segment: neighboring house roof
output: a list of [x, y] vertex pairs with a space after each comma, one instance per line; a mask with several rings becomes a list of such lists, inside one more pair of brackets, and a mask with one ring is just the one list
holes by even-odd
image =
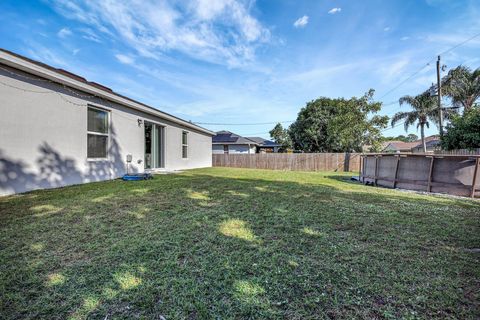
[[[407, 152], [412, 150], [413, 149], [422, 148], [422, 140], [420, 139], [412, 142], [394, 141], [389, 141], [387, 145], [383, 148], [383, 151], [390, 151]], [[435, 135], [433, 135], [425, 138], [427, 149], [430, 147], [431, 148], [436, 147], [440, 142], [439, 137]]]
[[88, 81], [82, 77], [62, 69], [55, 68], [46, 64], [39, 62], [17, 54], [4, 49], [0, 48], [0, 63], [49, 80], [71, 88], [76, 89], [107, 100], [120, 104], [124, 106], [150, 114], [181, 125], [188, 128], [194, 129], [213, 136], [215, 133], [209, 130], [195, 124], [159, 110], [150, 106], [127, 97], [115, 92], [111, 89], [95, 82]]
[[212, 143], [215, 144], [231, 144], [254, 145], [258, 145], [258, 143], [248, 138], [243, 137], [229, 131], [227, 131], [223, 130], [216, 133], [216, 135], [212, 137]]
[[384, 150], [404, 151], [409, 151], [419, 143], [415, 142], [411, 142], [395, 141], [389, 141], [387, 145], [385, 146]]
[[281, 145], [269, 140], [259, 137], [248, 137], [246, 138], [255, 142], [261, 147], [280, 147]]
[[[396, 142], [398, 141], [390, 140], [392, 141], [384, 141], [380, 143], [380, 149], [381, 151], [385, 151], [390, 142]], [[362, 152], [371, 152], [373, 145], [367, 144], [366, 144], [362, 146]]]
[[[426, 148], [428, 149], [435, 148], [440, 145], [440, 140], [439, 136], [430, 136], [425, 138], [426, 142]], [[421, 139], [419, 144], [412, 148], [417, 149], [421, 149], [422, 147]]]

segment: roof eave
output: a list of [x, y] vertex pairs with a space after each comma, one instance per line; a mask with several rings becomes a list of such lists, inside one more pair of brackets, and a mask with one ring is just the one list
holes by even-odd
[[242, 143], [234, 142], [212, 142], [212, 144], [223, 145], [227, 145], [225, 144], [232, 145], [253, 145], [260, 146], [256, 143], [252, 142], [250, 143], [246, 142]]
[[159, 110], [147, 105], [113, 92], [111, 93], [100, 89], [88, 84], [71, 78], [53, 71], [15, 55], [9, 53], [2, 49], [0, 49], [0, 63], [49, 80], [62, 84], [67, 86], [96, 96], [148, 114], [156, 116], [191, 129], [193, 129], [209, 135], [214, 136], [215, 132], [209, 130]]

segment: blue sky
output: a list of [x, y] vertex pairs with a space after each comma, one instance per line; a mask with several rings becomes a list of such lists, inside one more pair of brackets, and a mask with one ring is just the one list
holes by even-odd
[[[385, 103], [382, 114], [392, 115], [401, 109], [396, 102], [401, 95], [417, 94], [428, 88], [435, 79], [435, 60], [437, 55], [480, 32], [480, 1], [471, 0], [390, 0], [338, 1], [334, 0], [304, 1], [292, 0], [244, 1], [240, 0], [152, 1], [75, 1], [61, 0], [39, 1], [18, 1], [2, 0], [0, 4], [0, 47], [81, 75], [89, 80], [104, 84], [116, 91], [188, 120], [213, 123], [258, 123], [294, 120], [299, 110], [306, 102], [321, 96], [338, 97], [360, 96], [370, 88], [376, 89], [376, 98]], [[480, 36], [441, 56], [448, 69], [461, 64], [474, 68], [480, 67]], [[272, 125], [225, 126], [203, 125], [212, 130], [227, 129], [243, 135], [267, 137]], [[404, 134], [403, 128], [399, 127], [384, 132], [389, 135]], [[419, 70], [416, 75], [391, 92], [400, 83]], [[427, 133], [437, 133], [432, 127]]]

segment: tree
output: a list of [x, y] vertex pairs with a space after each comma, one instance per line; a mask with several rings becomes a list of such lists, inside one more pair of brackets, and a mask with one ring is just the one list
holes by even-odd
[[395, 137], [388, 137], [384, 140], [396, 140], [405, 142], [407, 141], [407, 137], [404, 135], [399, 135]]
[[415, 134], [408, 134], [406, 138], [405, 142], [413, 142], [418, 140], [418, 136]]
[[418, 136], [415, 134], [408, 134], [407, 136], [403, 135], [393, 136], [381, 137], [380, 140], [381, 142], [390, 141], [397, 141], [408, 142], [412, 142], [418, 140]]
[[305, 107], [300, 110], [296, 120], [289, 128], [289, 133], [293, 143], [294, 148], [306, 152], [343, 152], [362, 151], [363, 144], [371, 144], [379, 139], [381, 135], [381, 129], [386, 127], [388, 123], [388, 116], [383, 116], [373, 115], [381, 109], [381, 103], [372, 101], [374, 90], [371, 90], [363, 96], [359, 98], [354, 97], [347, 100], [343, 98], [334, 99], [322, 97], [307, 103]]
[[[398, 112], [392, 117], [391, 122], [392, 127], [401, 120], [404, 120], [404, 126], [406, 132], [410, 126], [417, 122], [417, 129], [420, 127], [421, 138], [423, 147], [423, 152], [426, 152], [425, 133], [424, 134], [425, 126], [429, 129], [430, 121], [438, 125], [439, 116], [437, 102], [436, 98], [428, 92], [425, 92], [414, 97], [412, 96], [404, 96], [399, 99], [400, 105], [407, 104], [411, 106], [413, 110], [408, 112]], [[444, 117], [449, 112], [445, 112]]]
[[447, 150], [460, 149], [471, 149], [480, 148], [480, 106], [479, 106], [466, 110], [462, 116], [458, 115], [453, 116], [446, 128], [446, 132], [441, 139], [441, 144], [442, 148]]
[[453, 106], [458, 108], [461, 107], [466, 111], [476, 105], [476, 101], [480, 98], [480, 68], [478, 68], [472, 72], [468, 67], [462, 66], [458, 66], [457, 68], [450, 70], [448, 74], [442, 79], [442, 90], [443, 94], [451, 98]]
[[288, 130], [284, 128], [283, 127], [281, 123], [277, 123], [275, 126], [269, 133], [274, 142], [281, 145], [283, 150], [284, 149], [291, 148], [292, 144], [290, 137], [288, 133]]

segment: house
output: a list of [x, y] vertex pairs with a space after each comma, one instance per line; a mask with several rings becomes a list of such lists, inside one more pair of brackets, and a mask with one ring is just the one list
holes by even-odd
[[213, 150], [213, 154], [245, 154], [266, 153], [277, 152], [281, 146], [272, 141], [259, 137], [243, 137], [239, 135], [225, 130], [221, 130], [223, 131], [218, 131], [212, 140]]
[[[422, 139], [411, 142], [395, 141], [389, 141], [382, 151], [383, 152], [406, 153], [423, 153]], [[439, 136], [433, 135], [425, 138], [427, 150], [427, 153], [432, 153], [439, 148], [440, 144], [440, 140]]]
[[419, 144], [416, 142], [406, 142], [394, 140], [393, 141], [389, 141], [383, 149], [382, 152], [401, 153], [407, 153], [411, 152], [411, 148], [412, 148]]
[[[374, 146], [371, 144], [364, 144], [362, 147], [362, 152], [365, 153], [375, 152], [374, 150]], [[384, 141], [380, 142], [379, 150], [385, 150], [389, 144], [389, 143], [394, 142], [398, 142], [396, 141], [390, 140], [392, 141]], [[382, 151], [385, 152], [389, 152], [387, 151]], [[401, 142], [400, 140], [399, 142]]]
[[213, 154], [252, 154], [256, 153], [256, 148], [260, 145], [254, 141], [244, 137], [238, 135], [229, 131], [219, 131], [213, 136], [212, 141], [212, 150]]
[[[440, 150], [441, 149], [440, 145], [441, 141], [439, 136], [433, 135], [434, 136], [429, 136], [425, 138], [426, 143], [426, 147], [427, 153], [432, 153], [436, 150]], [[411, 152], [414, 153], [423, 153], [423, 148], [421, 140], [419, 140], [419, 144], [414, 147], [412, 147]]]
[[276, 153], [278, 152], [281, 145], [269, 140], [259, 137], [247, 137], [247, 139], [251, 140], [257, 143], [256, 149], [256, 153]]
[[161, 171], [179, 170], [212, 166], [212, 132], [194, 124], [119, 94], [109, 88], [64, 70], [55, 68], [0, 48], [0, 194], [5, 195], [43, 188], [49, 188], [117, 178], [128, 172]]

